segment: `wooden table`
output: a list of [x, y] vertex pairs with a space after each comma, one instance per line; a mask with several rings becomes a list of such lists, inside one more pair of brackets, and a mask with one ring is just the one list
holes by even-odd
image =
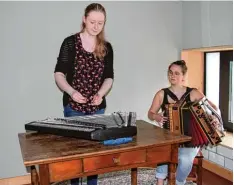
[[[46, 134], [40, 134], [33, 132], [19, 134], [19, 140], [24, 163], [25, 166], [31, 166], [32, 185], [37, 185], [39, 180], [41, 185], [48, 185], [52, 182], [56, 182], [71, 179], [76, 177], [80, 177], [128, 169], [131, 169], [131, 185], [137, 185], [137, 168], [140, 167], [156, 165], [156, 164], [164, 162], [169, 162], [169, 185], [175, 185], [175, 166], [170, 162], [177, 159], [179, 142], [180, 143], [192, 140], [187, 136], [176, 135], [164, 129], [159, 128], [144, 121], [138, 119], [137, 124], [137, 136], [135, 136], [133, 142], [116, 146], [105, 146], [99, 142], [79, 139]], [[35, 166], [39, 166], [39, 173], [36, 172]]]

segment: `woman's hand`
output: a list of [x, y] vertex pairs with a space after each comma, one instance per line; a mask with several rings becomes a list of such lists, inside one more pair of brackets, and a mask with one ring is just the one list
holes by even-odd
[[168, 120], [168, 118], [164, 116], [163, 115], [164, 112], [160, 112], [162, 113], [158, 113], [154, 115], [154, 120], [158, 123], [159, 123], [161, 127], [162, 127], [164, 123]]
[[102, 96], [97, 93], [98, 94], [94, 95], [91, 105], [100, 105], [101, 104], [103, 100]]
[[79, 93], [79, 92], [75, 90], [75, 91], [72, 92], [71, 95], [70, 95], [73, 100], [78, 103], [87, 103], [87, 99]]
[[211, 120], [211, 125], [216, 129], [220, 130], [222, 126], [219, 121], [217, 117], [213, 115], [209, 115], [209, 119]]

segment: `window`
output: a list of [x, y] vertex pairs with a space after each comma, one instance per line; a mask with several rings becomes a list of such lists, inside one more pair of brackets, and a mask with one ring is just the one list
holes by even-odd
[[233, 68], [233, 61], [230, 61], [230, 66], [229, 70], [230, 69], [229, 84], [229, 112], [228, 121], [233, 123], [233, 103], [234, 105], [233, 98], [233, 94], [234, 96], [233, 89], [233, 83], [234, 79], [233, 70], [234, 66]]
[[233, 52], [232, 50], [230, 51], [210, 52], [206, 52], [205, 55], [205, 75], [204, 92], [207, 98], [220, 108], [221, 113], [224, 124], [224, 128], [229, 131], [233, 131], [233, 83], [234, 79], [233, 74]]
[[220, 53], [218, 52], [214, 52], [216, 53], [207, 53], [206, 56], [206, 64], [205, 69], [207, 69], [206, 71], [206, 75], [205, 84], [206, 94], [207, 98], [211, 101], [217, 106], [219, 107], [219, 82], [220, 74], [219, 76], [220, 66]]

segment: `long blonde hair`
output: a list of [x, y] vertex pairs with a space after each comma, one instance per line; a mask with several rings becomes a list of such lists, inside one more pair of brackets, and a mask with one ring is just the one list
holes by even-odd
[[[94, 51], [94, 55], [99, 58], [102, 59], [103, 59], [106, 54], [105, 38], [104, 29], [105, 28], [103, 27], [102, 31], [97, 35], [96, 40], [96, 45]], [[100, 4], [96, 3], [92, 3], [86, 7], [84, 15], [85, 17], [86, 18], [91, 11], [98, 11], [103, 13], [105, 18], [104, 26], [106, 21], [106, 12], [104, 7]], [[85, 24], [83, 21], [81, 27], [81, 32], [84, 32], [85, 28]]]

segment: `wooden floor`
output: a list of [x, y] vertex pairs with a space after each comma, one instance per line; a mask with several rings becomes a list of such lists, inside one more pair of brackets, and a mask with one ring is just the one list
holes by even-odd
[[202, 185], [233, 185], [233, 182], [231, 182], [211, 172], [204, 169], [203, 170], [202, 174], [203, 181]]

